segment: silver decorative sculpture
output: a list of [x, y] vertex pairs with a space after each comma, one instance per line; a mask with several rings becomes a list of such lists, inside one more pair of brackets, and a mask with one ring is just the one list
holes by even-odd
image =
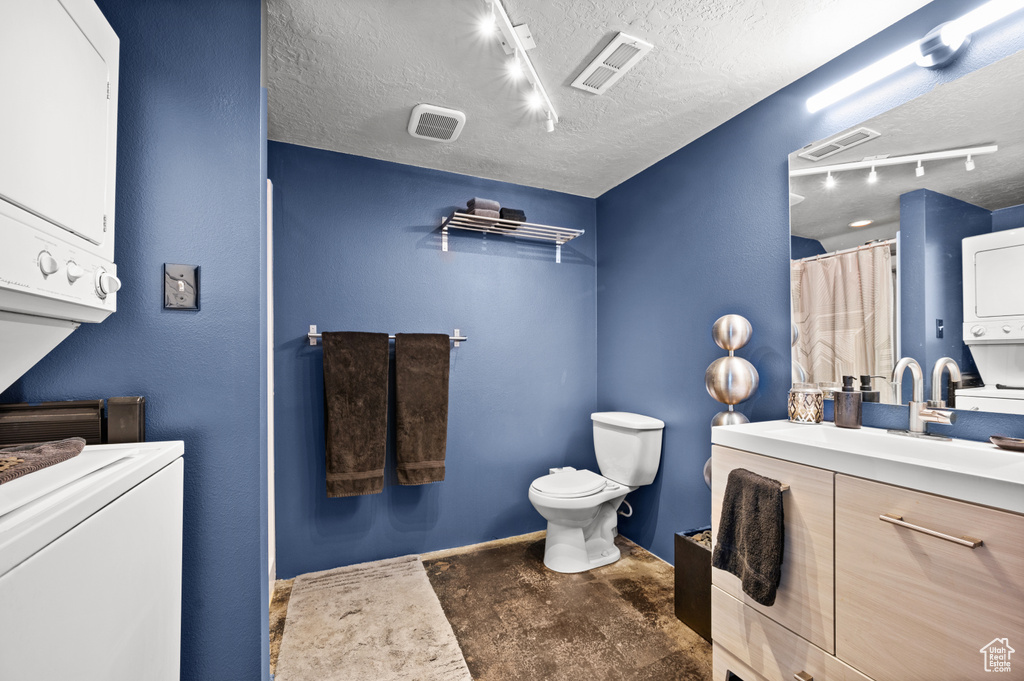
[[705, 385], [710, 396], [728, 406], [728, 410], [718, 413], [712, 420], [712, 426], [742, 424], [750, 421], [742, 413], [734, 411], [734, 406], [748, 399], [757, 390], [759, 378], [756, 368], [748, 361], [734, 355], [734, 351], [743, 347], [749, 342], [752, 334], [752, 328], [748, 320], [740, 315], [730, 314], [719, 318], [712, 327], [712, 336], [718, 346], [728, 351], [729, 355], [716, 360], [707, 369], [705, 375]]

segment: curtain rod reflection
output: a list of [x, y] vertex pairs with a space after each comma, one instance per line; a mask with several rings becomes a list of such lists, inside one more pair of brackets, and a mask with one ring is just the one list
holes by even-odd
[[802, 262], [813, 261], [832, 257], [861, 250], [883, 246], [890, 246], [896, 243], [896, 238], [874, 241], [863, 245], [814, 256], [810, 256], [793, 261], [796, 262]]

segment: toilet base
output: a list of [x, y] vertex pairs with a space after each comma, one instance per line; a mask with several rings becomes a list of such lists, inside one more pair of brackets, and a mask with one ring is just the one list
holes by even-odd
[[617, 534], [617, 524], [616, 509], [618, 504], [605, 503], [599, 511], [598, 516], [591, 524], [583, 528], [565, 526], [552, 521], [548, 522], [545, 542], [544, 561], [545, 566], [554, 571], [562, 573], [578, 573], [616, 562], [621, 556], [621, 552], [614, 542], [614, 538]]

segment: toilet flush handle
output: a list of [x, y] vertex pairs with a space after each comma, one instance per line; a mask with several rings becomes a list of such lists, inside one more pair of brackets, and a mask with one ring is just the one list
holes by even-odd
[[625, 499], [620, 503], [628, 509], [628, 513], [623, 512], [621, 509], [617, 512], [624, 517], [632, 517], [633, 511], [631, 506]]

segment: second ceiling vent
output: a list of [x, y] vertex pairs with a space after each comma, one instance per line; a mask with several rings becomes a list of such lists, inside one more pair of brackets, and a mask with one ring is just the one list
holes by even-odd
[[653, 48], [652, 44], [620, 32], [605, 48], [579, 75], [571, 84], [574, 87], [595, 94], [603, 94], [628, 71], [632, 68]]
[[446, 142], [451, 142], [458, 138], [466, 122], [466, 117], [464, 113], [457, 110], [426, 104], [419, 104], [413, 109], [408, 126], [409, 135], [420, 138]]

